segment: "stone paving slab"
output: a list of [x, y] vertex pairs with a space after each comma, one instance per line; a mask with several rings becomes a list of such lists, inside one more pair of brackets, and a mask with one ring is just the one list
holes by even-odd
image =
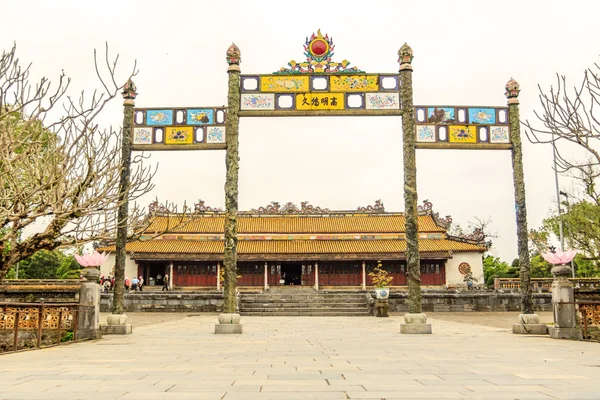
[[600, 347], [597, 343], [577, 342], [511, 334], [507, 322], [495, 322], [493, 313], [488, 313], [482, 325], [454, 321], [445, 314], [442, 319], [429, 319], [433, 326], [433, 335], [401, 335], [398, 330], [403, 317], [394, 314], [391, 318], [321, 317], [243, 317], [244, 335], [213, 335], [216, 314], [169, 316], [157, 324], [161, 314], [137, 317], [140, 323], [129, 336], [106, 336], [101, 340], [0, 356], [0, 399], [118, 399], [122, 400], [183, 399], [396, 399], [600, 399]]

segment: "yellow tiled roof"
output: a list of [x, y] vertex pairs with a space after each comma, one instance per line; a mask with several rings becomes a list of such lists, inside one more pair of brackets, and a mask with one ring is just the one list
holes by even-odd
[[[238, 241], [238, 254], [286, 254], [371, 253], [401, 253], [406, 252], [406, 242], [402, 240], [301, 240], [297, 241]], [[128, 243], [126, 247], [127, 252], [144, 253], [171, 253], [222, 254], [224, 250], [223, 241], [158, 240]], [[485, 247], [446, 239], [427, 239], [419, 241], [419, 250], [425, 252], [448, 251], [486, 251]], [[114, 251], [114, 247], [101, 250]]]
[[[400, 233], [405, 232], [405, 217], [399, 214], [385, 215], [365, 215], [339, 216], [298, 216], [294, 215], [286, 216], [238, 216], [238, 233], [372, 233]], [[224, 233], [224, 216], [218, 215], [216, 216], [192, 216], [183, 221], [179, 221], [175, 218], [157, 216], [146, 232], [199, 233]], [[443, 228], [437, 226], [432, 217], [428, 215], [418, 216], [419, 232], [446, 232]]]

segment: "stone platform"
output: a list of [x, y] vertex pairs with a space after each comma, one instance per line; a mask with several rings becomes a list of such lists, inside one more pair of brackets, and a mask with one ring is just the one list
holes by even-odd
[[[553, 340], [547, 337], [513, 335], [509, 329], [519, 313], [488, 313], [480, 317], [490, 324], [504, 321], [502, 327], [467, 324], [474, 314], [443, 314], [446, 320], [436, 319], [435, 313], [428, 313], [428, 321], [434, 329], [432, 335], [401, 335], [397, 327], [403, 320], [402, 315], [393, 314], [388, 318], [363, 317], [243, 317], [244, 335], [215, 335], [213, 330], [218, 314], [189, 315], [144, 313], [129, 316], [136, 327], [132, 336], [105, 336], [101, 340], [0, 356], [0, 399], [58, 400], [68, 398], [120, 400], [239, 399], [250, 400], [293, 399], [597, 399], [600, 370], [594, 360], [600, 359], [600, 346], [596, 343]], [[540, 319], [548, 321], [545, 313]]]

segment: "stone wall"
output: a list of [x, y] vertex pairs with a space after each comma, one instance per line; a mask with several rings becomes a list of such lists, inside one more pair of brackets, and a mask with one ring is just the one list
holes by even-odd
[[[142, 293], [138, 292], [124, 295], [124, 312], [138, 312], [142, 311], [153, 312], [221, 312], [223, 308], [223, 295], [219, 293]], [[105, 294], [101, 294], [101, 312], [110, 312], [112, 307], [113, 293]]]
[[42, 302], [47, 303], [68, 303], [79, 302], [80, 290], [80, 282], [76, 280], [4, 280], [0, 286], [0, 302], [20, 302], [29, 303], [33, 302], [38, 303]]
[[[489, 291], [463, 291], [459, 292], [437, 291], [423, 291], [423, 311], [428, 312], [503, 311], [520, 311], [520, 295], [516, 293], [500, 293]], [[137, 293], [125, 294], [124, 303], [125, 312], [222, 312], [223, 298], [222, 293], [184, 293], [178, 292], [162, 293]], [[392, 291], [389, 301], [391, 312], [406, 312], [407, 292]], [[534, 307], [536, 311], [552, 311], [551, 293], [534, 293]], [[113, 294], [103, 294], [101, 296], [101, 312], [110, 312], [112, 304]], [[338, 290], [330, 293], [340, 293]], [[351, 291], [355, 293], [362, 291]]]
[[[424, 292], [422, 298], [422, 308], [424, 312], [458, 312], [481, 311], [521, 311], [520, 293], [506, 293], [471, 291], [462, 291], [458, 293], [450, 293], [446, 291], [433, 291], [429, 292]], [[392, 291], [389, 298], [390, 312], [408, 312], [406, 301], [408, 297], [408, 292], [396, 292]], [[534, 311], [552, 311], [551, 293], [533, 293]]]

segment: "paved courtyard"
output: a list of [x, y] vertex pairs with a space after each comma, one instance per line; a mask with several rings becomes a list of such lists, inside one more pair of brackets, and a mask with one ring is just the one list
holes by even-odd
[[[0, 399], [372, 399], [600, 399], [600, 344], [552, 340], [548, 338], [511, 335], [505, 324], [489, 323], [482, 325], [457, 321], [472, 321], [472, 317], [461, 319], [461, 314], [448, 315], [440, 314], [438, 319], [432, 318], [434, 335], [403, 335], [399, 334], [400, 314], [389, 318], [331, 317], [244, 317], [244, 335], [213, 335], [216, 314], [200, 316], [147, 314], [134, 316], [134, 334], [127, 336], [106, 336], [101, 340], [0, 356]], [[487, 313], [488, 322], [494, 320], [494, 313]]]

